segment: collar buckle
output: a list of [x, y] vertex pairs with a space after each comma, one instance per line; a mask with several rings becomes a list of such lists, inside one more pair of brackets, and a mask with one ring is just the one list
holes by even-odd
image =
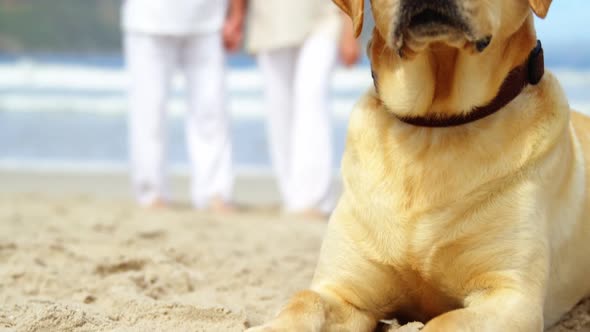
[[545, 70], [544, 63], [544, 52], [542, 46], [541, 40], [538, 40], [535, 49], [531, 52], [528, 63], [528, 79], [529, 83], [533, 85], [537, 85], [541, 80], [544, 75]]

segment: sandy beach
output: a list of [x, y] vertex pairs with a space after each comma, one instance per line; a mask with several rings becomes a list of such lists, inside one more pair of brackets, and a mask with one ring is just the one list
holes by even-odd
[[[236, 193], [238, 200], [256, 207], [238, 215], [222, 217], [196, 212], [181, 204], [170, 209], [154, 210], [138, 209], [129, 199], [125, 174], [60, 174], [20, 172], [0, 172], [0, 331], [243, 331], [246, 327], [259, 324], [271, 317], [293, 292], [307, 287], [311, 279], [325, 227], [325, 223], [282, 216], [272, 207], [277, 197], [270, 178], [250, 176], [238, 178]], [[590, 301], [585, 301], [574, 310], [558, 326], [551, 328], [551, 332], [590, 331]], [[181, 201], [185, 194], [186, 179], [178, 176], [175, 180], [177, 195]], [[416, 331], [418, 325], [402, 327], [384, 327], [388, 331]]]

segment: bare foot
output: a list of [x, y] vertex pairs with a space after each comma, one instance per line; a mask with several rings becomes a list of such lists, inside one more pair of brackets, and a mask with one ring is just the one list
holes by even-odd
[[141, 205], [142, 207], [150, 210], [160, 210], [169, 207], [169, 202], [161, 198], [159, 198], [152, 201], [153, 202], [146, 203]]
[[215, 214], [224, 215], [230, 215], [238, 213], [239, 211], [238, 207], [233, 203], [227, 201], [221, 198], [218, 197], [211, 199], [211, 200], [206, 210], [211, 213]]

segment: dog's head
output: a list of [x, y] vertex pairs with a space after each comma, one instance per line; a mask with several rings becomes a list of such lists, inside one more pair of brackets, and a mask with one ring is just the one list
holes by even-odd
[[[546, 17], [552, 0], [370, 0], [375, 26], [368, 52], [375, 72], [379, 79], [379, 85], [390, 92], [395, 90], [395, 96], [381, 94], [381, 98], [390, 109], [395, 109], [400, 115], [423, 115], [429, 112], [443, 113], [451, 111], [466, 112], [491, 100], [509, 71], [526, 59], [536, 40], [531, 11], [540, 17]], [[364, 0], [332, 0], [352, 18], [357, 36], [362, 31], [364, 18]], [[478, 78], [484, 85], [475, 83], [474, 78]], [[459, 91], [463, 92], [462, 96], [457, 95]]]
[[[403, 55], [406, 50], [412, 53], [419, 52], [433, 43], [443, 43], [456, 47], [470, 47], [479, 52], [485, 50], [495, 35], [500, 37], [512, 34], [522, 23], [530, 8], [540, 17], [544, 18], [547, 14], [552, 0], [370, 0], [377, 30], [388, 46], [396, 50]], [[334, 2], [352, 18], [357, 36], [361, 32], [364, 19], [364, 0], [334, 0]]]

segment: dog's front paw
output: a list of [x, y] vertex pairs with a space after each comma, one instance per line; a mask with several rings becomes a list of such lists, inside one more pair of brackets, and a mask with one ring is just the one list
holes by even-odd
[[245, 331], [248, 332], [305, 332], [320, 331], [321, 328], [310, 326], [306, 324], [302, 324], [296, 320], [290, 319], [282, 319], [278, 318], [260, 326], [250, 328]]
[[265, 324], [265, 325], [254, 327], [248, 329], [244, 332], [284, 332], [288, 331], [288, 330], [275, 327], [270, 324]]
[[415, 322], [416, 323], [411, 323], [403, 326], [398, 329], [397, 332], [420, 332], [424, 326], [424, 324]]
[[264, 326], [260, 326], [256, 327], [249, 328], [244, 332], [274, 332], [275, 330], [270, 327]]
[[399, 324], [395, 323], [391, 325], [385, 325], [382, 330], [379, 331], [384, 332], [420, 332], [424, 326], [424, 324], [418, 322], [414, 322], [401, 326]]

